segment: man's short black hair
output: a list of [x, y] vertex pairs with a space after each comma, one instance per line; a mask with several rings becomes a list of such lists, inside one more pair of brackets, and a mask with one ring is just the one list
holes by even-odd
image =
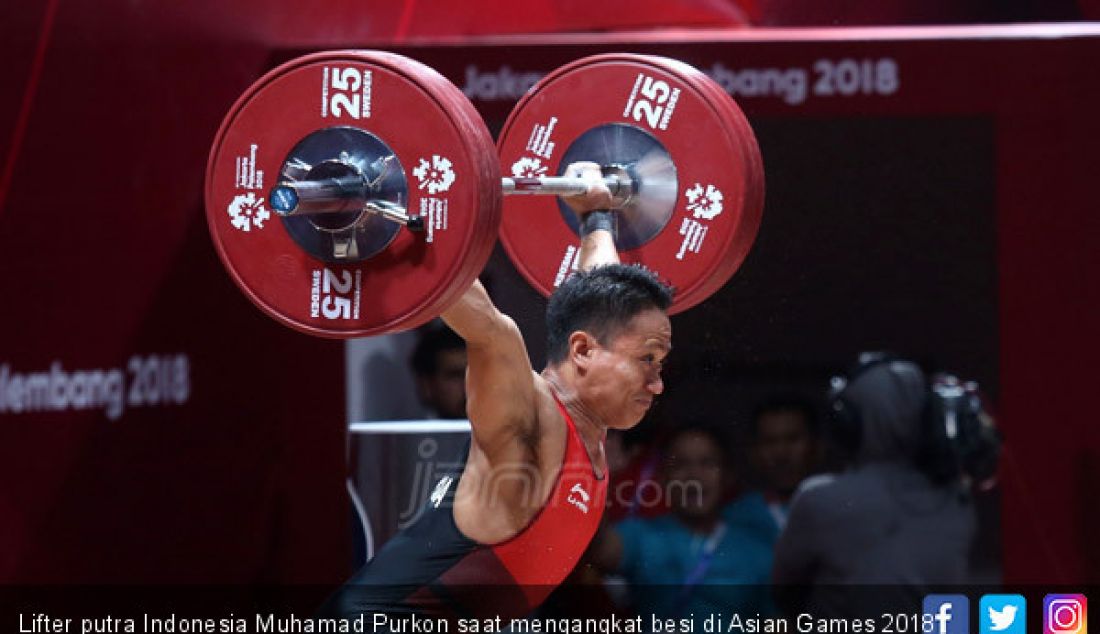
[[672, 289], [658, 280], [654, 273], [638, 265], [612, 264], [576, 272], [565, 281], [550, 297], [546, 315], [547, 333], [547, 358], [549, 363], [559, 363], [567, 357], [569, 336], [575, 331], [582, 330], [591, 334], [604, 346], [638, 314], [651, 309], [667, 310], [672, 300]]
[[461, 337], [448, 327], [444, 325], [430, 326], [421, 332], [411, 359], [411, 363], [414, 373], [419, 376], [432, 376], [438, 371], [439, 353], [449, 350], [464, 350], [466, 346], [465, 342]]

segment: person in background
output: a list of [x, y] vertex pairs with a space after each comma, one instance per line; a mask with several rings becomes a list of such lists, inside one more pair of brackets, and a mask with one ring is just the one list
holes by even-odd
[[668, 618], [703, 617], [712, 613], [764, 613], [770, 604], [766, 587], [771, 565], [771, 547], [755, 530], [726, 520], [722, 515], [722, 506], [734, 478], [725, 434], [713, 426], [697, 422], [675, 428], [668, 437], [661, 474], [663, 493], [660, 501], [671, 512], [652, 518], [632, 517], [602, 530], [590, 552], [593, 563], [609, 573], [621, 575], [627, 583], [631, 603], [636, 610]]
[[413, 370], [419, 399], [426, 409], [425, 418], [466, 419], [466, 391], [465, 380], [467, 361], [466, 342], [446, 325], [433, 323], [421, 331], [420, 336], [411, 358], [411, 366]]
[[855, 458], [851, 468], [837, 476], [818, 476], [806, 481], [793, 498], [787, 524], [776, 545], [773, 575], [778, 603], [788, 612], [809, 610], [821, 617], [864, 618], [895, 609], [912, 611], [934, 586], [965, 583], [970, 549], [976, 530], [976, 515], [961, 473], [939, 479], [920, 465], [932, 425], [925, 412], [931, 394], [924, 374], [914, 362], [866, 352], [846, 379], [835, 378], [829, 425], [833, 436], [844, 441]]
[[785, 526], [792, 497], [800, 484], [818, 468], [822, 456], [817, 414], [814, 406], [806, 399], [793, 395], [773, 396], [758, 405], [752, 415], [749, 429], [750, 463], [752, 467], [754, 488], [741, 495], [727, 506], [724, 513], [729, 521], [738, 522], [757, 527], [768, 540], [773, 542]]

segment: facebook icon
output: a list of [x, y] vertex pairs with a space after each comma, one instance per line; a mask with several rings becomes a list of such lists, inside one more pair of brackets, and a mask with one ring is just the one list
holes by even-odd
[[964, 595], [945, 595], [928, 595], [924, 597], [922, 607], [924, 627], [922, 631], [926, 634], [969, 634], [969, 599]]

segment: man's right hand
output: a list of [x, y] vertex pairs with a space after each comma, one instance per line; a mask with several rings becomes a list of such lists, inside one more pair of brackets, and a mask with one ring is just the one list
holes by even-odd
[[582, 270], [588, 270], [597, 266], [619, 263], [620, 261], [612, 228], [615, 218], [608, 216], [612, 222], [608, 222], [603, 218], [589, 217], [594, 211], [603, 214], [615, 214], [611, 209], [613, 197], [606, 183], [600, 166], [592, 162], [579, 162], [568, 165], [563, 176], [583, 179], [588, 185], [586, 193], [562, 198], [578, 217], [582, 241], [578, 267]]
[[599, 165], [593, 162], [577, 162], [569, 165], [562, 176], [569, 178], [579, 178], [587, 183], [589, 189], [584, 193], [561, 198], [581, 220], [590, 212], [598, 210], [609, 210], [612, 204], [612, 195], [605, 182], [603, 174]]

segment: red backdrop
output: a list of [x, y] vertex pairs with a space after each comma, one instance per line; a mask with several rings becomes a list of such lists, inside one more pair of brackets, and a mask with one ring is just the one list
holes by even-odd
[[[202, 3], [173, 6], [55, 0], [21, 6], [0, 24], [0, 40], [8, 72], [0, 100], [0, 292], [3, 302], [0, 354], [0, 581], [337, 581], [346, 573], [348, 545], [344, 491], [344, 404], [342, 346], [301, 336], [271, 323], [235, 291], [210, 246], [202, 210], [203, 171], [210, 141], [229, 104], [263, 71], [294, 51], [448, 34], [564, 29], [609, 28], [612, 22], [547, 3], [512, 13], [427, 11], [423, 2], [361, 17], [358, 2], [327, 3], [323, 9], [273, 11], [269, 3]], [[497, 40], [445, 48], [405, 48], [463, 86], [471, 65], [496, 71], [543, 72], [586, 53], [624, 49], [665, 53], [707, 69], [796, 68], [819, 80], [818, 61], [894, 59], [902, 73], [899, 89], [887, 94], [807, 95], [801, 100], [765, 93], [738, 96], [751, 118], [794, 121], [819, 118], [976, 116], [990, 119], [995, 129], [997, 311], [999, 412], [1012, 441], [1004, 481], [1004, 564], [1010, 581], [1080, 582], [1100, 570], [1100, 555], [1087, 537], [1099, 480], [1094, 464], [1100, 445], [1090, 392], [1097, 353], [1098, 224], [1092, 188], [1100, 85], [1093, 81], [1100, 29], [1057, 29], [758, 32]], [[628, 27], [738, 25], [747, 14], [725, 3], [700, 2], [629, 15], [656, 16]], [[486, 118], [500, 122], [512, 103], [473, 96]]]

